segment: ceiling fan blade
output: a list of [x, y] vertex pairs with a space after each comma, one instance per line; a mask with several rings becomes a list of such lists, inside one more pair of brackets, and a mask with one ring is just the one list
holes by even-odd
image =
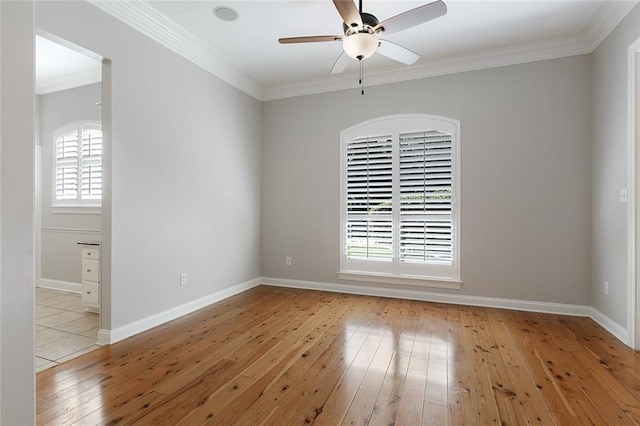
[[326, 36], [311, 36], [295, 37], [281, 38], [277, 41], [282, 44], [304, 43], [315, 42], [323, 42], [338, 41], [343, 39], [343, 35], [330, 35]]
[[338, 12], [347, 26], [353, 28], [362, 27], [363, 25], [362, 19], [358, 10], [353, 0], [332, 0]]
[[401, 31], [421, 24], [447, 14], [447, 8], [444, 2], [440, 0], [438, 0], [392, 17], [378, 24], [374, 29], [374, 31], [383, 30], [385, 34]]
[[343, 72], [346, 68], [351, 60], [351, 58], [343, 51], [336, 61], [331, 70], [331, 74], [338, 74]]
[[378, 53], [391, 59], [408, 65], [412, 65], [419, 59], [419, 55], [418, 55], [410, 50], [399, 45], [386, 40], [380, 40], [380, 44], [377, 50]]

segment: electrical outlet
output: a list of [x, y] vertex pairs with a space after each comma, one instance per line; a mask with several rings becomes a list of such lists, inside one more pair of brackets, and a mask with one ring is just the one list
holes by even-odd
[[603, 286], [604, 292], [605, 295], [609, 295], [609, 282], [605, 281], [604, 284], [604, 288]]
[[626, 188], [621, 188], [619, 192], [620, 203], [621, 202], [626, 203], [628, 200], [628, 192]]
[[181, 273], [180, 276], [180, 285], [183, 286], [187, 284], [187, 273]]
[[291, 257], [286, 257], [285, 260], [285, 264], [286, 266], [290, 266], [291, 264]]

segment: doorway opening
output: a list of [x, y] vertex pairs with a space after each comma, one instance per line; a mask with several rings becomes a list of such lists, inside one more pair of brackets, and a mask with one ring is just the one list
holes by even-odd
[[101, 265], [103, 170], [102, 156], [104, 141], [102, 134], [102, 58], [96, 54], [50, 34], [36, 31], [35, 170], [36, 278], [35, 324], [36, 334], [36, 370], [40, 371], [97, 348], [101, 309]]

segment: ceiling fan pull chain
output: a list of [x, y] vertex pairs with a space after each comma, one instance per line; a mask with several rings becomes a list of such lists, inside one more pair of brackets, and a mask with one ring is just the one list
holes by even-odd
[[363, 64], [363, 60], [359, 60], [360, 75], [359, 82], [359, 83], [361, 87], [361, 95], [364, 95], [364, 79]]

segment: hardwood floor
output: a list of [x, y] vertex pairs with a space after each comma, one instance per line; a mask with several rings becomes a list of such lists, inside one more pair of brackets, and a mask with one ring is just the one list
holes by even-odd
[[95, 424], [186, 425], [211, 424], [272, 425], [337, 424], [408, 425], [485, 425], [492, 424], [623, 425], [640, 423], [640, 355], [627, 348], [590, 319], [421, 302], [261, 286], [112, 346], [105, 347], [37, 374], [37, 424]]

